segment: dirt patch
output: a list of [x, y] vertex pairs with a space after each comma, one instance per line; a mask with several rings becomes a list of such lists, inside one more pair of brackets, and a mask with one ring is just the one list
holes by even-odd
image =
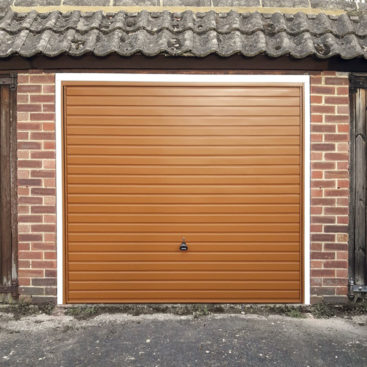
[[22, 318], [22, 317], [39, 314], [43, 314], [50, 315], [54, 312], [56, 308], [54, 304], [50, 303], [46, 303], [37, 305], [32, 304], [23, 302], [15, 303], [5, 305], [1, 305], [0, 312], [4, 313], [13, 314], [14, 319], [18, 320]]
[[310, 316], [316, 318], [349, 317], [367, 314], [367, 301], [362, 301], [356, 304], [352, 303], [340, 305], [321, 303], [312, 306], [294, 305], [256, 305], [234, 304], [172, 304], [162, 305], [158, 304], [132, 305], [98, 305], [70, 306], [66, 307], [64, 311], [66, 315], [72, 316], [79, 320], [86, 319], [107, 313], [111, 314], [118, 313], [124, 313], [135, 316], [142, 315], [160, 313], [167, 313], [175, 315], [192, 315], [195, 317], [205, 316], [211, 314], [254, 314], [267, 316], [268, 315], [282, 315], [295, 318], [306, 318]]
[[27, 316], [43, 314], [48, 315], [62, 315], [71, 316], [78, 320], [87, 320], [103, 314], [125, 314], [133, 316], [158, 314], [187, 315], [192, 316], [196, 318], [213, 314], [255, 314], [264, 316], [273, 315], [281, 315], [296, 318], [329, 318], [333, 317], [350, 318], [361, 315], [367, 315], [367, 299], [356, 303], [351, 303], [339, 305], [334, 304], [320, 303], [312, 306], [294, 305], [257, 305], [235, 304], [135, 304], [110, 305], [78, 305], [58, 307], [52, 304], [35, 305], [22, 303], [7, 305], [0, 308], [0, 312], [11, 314], [17, 320]]

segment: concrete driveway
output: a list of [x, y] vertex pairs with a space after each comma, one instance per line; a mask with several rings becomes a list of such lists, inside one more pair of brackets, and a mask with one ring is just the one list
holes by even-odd
[[305, 366], [367, 366], [367, 335], [366, 316], [358, 316], [350, 320], [339, 318], [324, 319], [302, 318], [292, 318], [281, 316], [237, 315], [179, 316], [168, 314], [159, 314], [135, 316], [123, 314], [104, 314], [88, 320], [79, 321], [70, 316], [49, 316], [44, 314], [25, 317], [15, 322], [11, 314], [0, 313], [0, 366], [62, 366], [66, 367], [87, 366], [142, 366], [146, 367], [163, 366]]

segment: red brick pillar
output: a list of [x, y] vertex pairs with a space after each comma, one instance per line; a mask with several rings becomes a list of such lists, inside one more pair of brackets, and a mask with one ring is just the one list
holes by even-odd
[[323, 298], [338, 302], [346, 299], [348, 279], [348, 233], [349, 177], [348, 165], [349, 157], [349, 82], [347, 73], [324, 72], [311, 77], [311, 213], [311, 301], [315, 302]]
[[18, 190], [19, 274], [20, 294], [22, 298], [32, 297], [33, 302], [56, 301], [56, 218], [55, 159], [55, 89], [54, 82], [55, 78], [53, 74], [38, 73], [19, 74], [18, 81]]

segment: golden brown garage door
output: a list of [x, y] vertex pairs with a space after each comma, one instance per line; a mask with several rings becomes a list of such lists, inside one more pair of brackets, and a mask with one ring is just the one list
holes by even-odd
[[[70, 303], [103, 302], [302, 302], [302, 115], [302, 87], [289, 85], [102, 83], [71, 83], [64, 83], [65, 269], [65, 300]], [[188, 248], [185, 252], [179, 247], [186, 244]]]

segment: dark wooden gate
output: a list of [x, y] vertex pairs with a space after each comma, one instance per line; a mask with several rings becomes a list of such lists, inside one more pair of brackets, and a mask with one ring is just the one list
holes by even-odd
[[17, 204], [16, 195], [17, 191], [16, 172], [16, 75], [0, 75], [0, 300], [6, 300], [10, 294], [15, 299], [18, 293], [17, 280]]
[[366, 203], [367, 163], [367, 146], [366, 142], [367, 132], [367, 75], [357, 75], [353, 74], [350, 76], [351, 96], [351, 149], [350, 164], [351, 178], [350, 223], [350, 243], [349, 260], [350, 282], [350, 291], [351, 297], [358, 293], [367, 294], [367, 259], [366, 255], [367, 227]]

